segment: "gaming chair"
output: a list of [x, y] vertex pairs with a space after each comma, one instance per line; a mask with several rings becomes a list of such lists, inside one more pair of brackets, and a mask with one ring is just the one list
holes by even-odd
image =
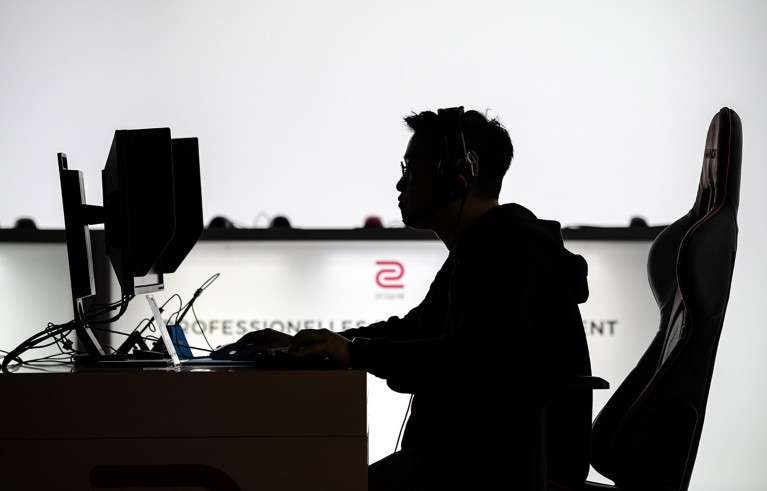
[[658, 332], [636, 366], [621, 383], [593, 422], [591, 463], [595, 470], [612, 481], [614, 486], [587, 482], [585, 490], [684, 491], [688, 489], [706, 414], [707, 400], [729, 297], [737, 246], [738, 228], [737, 218], [741, 175], [742, 131], [740, 117], [731, 109], [724, 107], [713, 117], [708, 130], [697, 196], [690, 211], [663, 230], [654, 241], [649, 252], [647, 268], [649, 283], [660, 311], [660, 323]]

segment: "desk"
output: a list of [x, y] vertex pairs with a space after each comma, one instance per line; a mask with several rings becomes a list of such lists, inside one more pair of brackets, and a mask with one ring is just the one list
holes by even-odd
[[[367, 441], [366, 372], [350, 370], [293, 371], [219, 370], [174, 372], [161, 370], [80, 371], [65, 373], [24, 373], [0, 374], [0, 481], [4, 489], [70, 489], [78, 491], [116, 487], [91, 483], [91, 473], [111, 481], [120, 480], [119, 473], [127, 470], [134, 481], [129, 488], [151, 489], [175, 479], [175, 489], [246, 490], [367, 490]], [[184, 475], [200, 477], [196, 483], [184, 482]]]

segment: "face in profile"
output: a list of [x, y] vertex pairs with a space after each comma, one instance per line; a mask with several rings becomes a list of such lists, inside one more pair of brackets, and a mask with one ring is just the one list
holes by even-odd
[[441, 200], [441, 191], [437, 172], [438, 158], [424, 139], [414, 133], [409, 142], [404, 156], [403, 167], [403, 174], [396, 187], [399, 192], [399, 207], [403, 221], [416, 228], [426, 228], [428, 224], [428, 218], [438, 211]]

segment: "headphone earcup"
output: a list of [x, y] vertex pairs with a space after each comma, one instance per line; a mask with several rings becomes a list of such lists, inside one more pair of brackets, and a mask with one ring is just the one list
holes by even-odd
[[465, 176], [459, 173], [448, 173], [448, 175], [443, 176], [442, 183], [446, 198], [449, 202], [463, 197], [468, 193], [468, 182]]

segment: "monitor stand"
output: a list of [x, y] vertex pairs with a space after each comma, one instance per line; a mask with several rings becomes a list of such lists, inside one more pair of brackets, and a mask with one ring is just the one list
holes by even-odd
[[133, 349], [132, 353], [124, 352], [125, 343], [117, 352], [110, 354], [103, 354], [103, 350], [91, 331], [81, 323], [82, 332], [78, 330], [78, 335], [90, 336], [90, 344], [85, 343], [88, 348], [88, 353], [75, 355], [74, 362], [75, 367], [90, 368], [124, 368], [128, 367], [139, 368], [177, 368], [181, 366], [180, 360], [153, 295], [145, 295], [155, 323], [161, 333], [166, 348], [165, 352], [149, 350], [143, 341], [137, 342], [142, 349]]

